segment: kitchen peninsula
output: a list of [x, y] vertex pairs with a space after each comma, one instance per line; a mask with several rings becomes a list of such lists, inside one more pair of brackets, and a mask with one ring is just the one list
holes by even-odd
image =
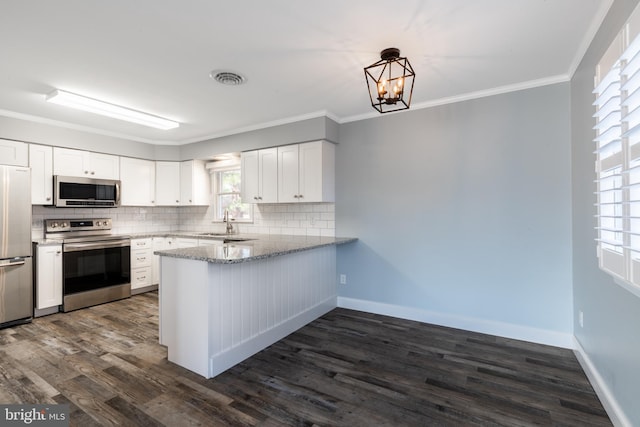
[[354, 242], [355, 238], [345, 238], [261, 235], [258, 239], [245, 240], [235, 235], [235, 241], [221, 241], [212, 245], [154, 252], [161, 256], [160, 305], [160, 343], [168, 347], [168, 360], [208, 378], [213, 377], [279, 340], [336, 307], [337, 301], [336, 245]]

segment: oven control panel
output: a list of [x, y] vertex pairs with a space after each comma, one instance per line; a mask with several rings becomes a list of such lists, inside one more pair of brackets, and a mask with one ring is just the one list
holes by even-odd
[[45, 227], [46, 233], [69, 232], [80, 231], [111, 230], [111, 218], [100, 218], [98, 219], [49, 219], [45, 220]]

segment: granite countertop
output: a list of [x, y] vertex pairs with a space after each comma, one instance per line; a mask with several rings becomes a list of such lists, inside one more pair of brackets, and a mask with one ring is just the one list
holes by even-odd
[[163, 256], [203, 261], [222, 264], [230, 264], [258, 260], [321, 247], [325, 246], [338, 245], [354, 242], [356, 238], [313, 237], [309, 236], [278, 235], [232, 235], [233, 238], [253, 238], [257, 240], [250, 240], [224, 243], [208, 246], [203, 246], [156, 251], [154, 254]]
[[[354, 238], [345, 238], [284, 235], [251, 234], [209, 235], [199, 232], [180, 231], [178, 232], [148, 232], [127, 234], [129, 238], [169, 237], [193, 238], [211, 240], [217, 243], [212, 245], [156, 251], [154, 254], [163, 256], [205, 261], [213, 263], [231, 264], [267, 258], [326, 246], [346, 244], [358, 240]], [[51, 245], [60, 245], [64, 241], [57, 239], [42, 239], [31, 239], [36, 244], [44, 246]], [[223, 242], [227, 237], [231, 239], [240, 239], [240, 241]]]

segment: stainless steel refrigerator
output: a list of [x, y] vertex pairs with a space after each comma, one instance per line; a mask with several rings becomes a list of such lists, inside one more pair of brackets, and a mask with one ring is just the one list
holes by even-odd
[[31, 233], [31, 202], [30, 169], [26, 167], [0, 166], [0, 328], [31, 321], [33, 313], [33, 283]]

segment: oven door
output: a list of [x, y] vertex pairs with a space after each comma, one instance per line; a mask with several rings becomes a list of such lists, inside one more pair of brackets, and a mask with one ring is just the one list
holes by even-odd
[[[91, 292], [101, 295], [105, 293], [104, 288], [118, 288], [126, 285], [130, 294], [130, 239], [125, 239], [67, 243], [63, 244], [63, 269], [64, 283], [63, 292], [65, 299], [69, 296], [84, 293], [91, 296]], [[122, 299], [122, 292], [118, 292], [114, 299]], [[96, 301], [94, 297], [90, 297], [90, 301]], [[96, 303], [108, 302], [100, 301]]]

